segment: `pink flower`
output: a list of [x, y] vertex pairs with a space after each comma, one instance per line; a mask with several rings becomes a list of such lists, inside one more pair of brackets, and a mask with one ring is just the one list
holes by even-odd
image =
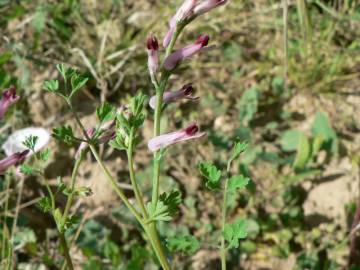
[[7, 169], [17, 163], [24, 161], [30, 150], [26, 150], [24, 151], [15, 153], [12, 155], [1, 160], [0, 161], [0, 174], [3, 174], [6, 170]]
[[12, 86], [4, 92], [0, 101], [0, 118], [2, 118], [10, 106], [16, 103], [20, 98], [16, 93], [16, 89], [15, 86]]
[[198, 37], [195, 43], [178, 50], [171, 54], [165, 59], [164, 64], [164, 68], [167, 70], [173, 70], [180, 62], [186, 58], [190, 57], [198, 52], [202, 50], [202, 48], [208, 45], [209, 40], [209, 36], [205, 34], [203, 34]]
[[148, 58], [148, 66], [151, 77], [153, 77], [156, 73], [158, 69], [159, 63], [158, 51], [159, 47], [158, 42], [155, 36], [151, 35], [150, 35], [147, 40]]
[[196, 16], [199, 15], [203, 14], [219, 6], [223, 5], [228, 1], [226, 0], [205, 0], [203, 1], [202, 1], [195, 7], [193, 11]]
[[198, 125], [193, 123], [194, 124], [191, 124], [187, 127], [178, 131], [173, 132], [165, 134], [152, 138], [148, 143], [148, 147], [150, 151], [155, 152], [160, 149], [168, 146], [189, 140], [201, 138], [205, 136], [207, 132], [199, 132], [199, 128]]
[[[193, 84], [185, 84], [180, 90], [172, 92], [165, 92], [163, 96], [163, 101], [165, 104], [175, 102], [181, 99], [195, 100], [199, 98], [198, 97], [192, 96], [194, 89], [192, 85]], [[152, 109], [155, 109], [156, 105], [156, 96], [154, 96], [150, 98], [149, 104]]]

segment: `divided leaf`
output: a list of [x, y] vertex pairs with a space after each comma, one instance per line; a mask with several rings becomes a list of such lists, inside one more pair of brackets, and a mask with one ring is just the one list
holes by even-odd
[[248, 143], [246, 142], [235, 142], [230, 159], [229, 160], [230, 163], [235, 160], [235, 159], [239, 157], [240, 154], [244, 152], [247, 148], [248, 147]]
[[58, 91], [59, 87], [59, 83], [58, 80], [47, 80], [49, 81], [44, 81], [43, 88], [44, 90], [49, 92], [53, 92], [53, 93]]
[[100, 122], [101, 123], [112, 120], [114, 117], [115, 112], [115, 108], [111, 105], [108, 103], [106, 102], [101, 105], [101, 106], [97, 108], [97, 116]]
[[199, 170], [202, 176], [206, 178], [206, 180], [207, 180], [205, 184], [208, 189], [213, 190], [219, 187], [221, 176], [221, 172], [216, 166], [211, 163], [207, 162], [201, 162], [198, 167], [199, 167]]
[[246, 187], [250, 181], [250, 178], [246, 177], [243, 175], [235, 175], [237, 176], [233, 176], [229, 179], [228, 186], [228, 190], [232, 192], [234, 192], [238, 189], [241, 189]]
[[35, 152], [35, 147], [37, 142], [39, 138], [40, 137], [36, 136], [30, 135], [29, 137], [28, 135], [22, 143], [23, 145], [32, 151]]
[[69, 94], [69, 99], [70, 99], [85, 85], [88, 80], [88, 78], [86, 77], [84, 77], [75, 73], [71, 76], [71, 84], [72, 90], [70, 96]]
[[234, 222], [230, 224], [226, 224], [224, 228], [223, 235], [224, 239], [226, 240], [228, 244], [228, 248], [236, 248], [239, 246], [239, 242], [241, 239], [245, 239], [247, 236], [247, 221], [244, 219], [239, 219]]
[[200, 244], [196, 237], [189, 235], [185, 236], [179, 236], [170, 238], [166, 240], [166, 245], [169, 249], [171, 251], [180, 251], [185, 253], [189, 255], [194, 254], [200, 248]]
[[72, 129], [70, 126], [62, 126], [58, 128], [54, 128], [53, 131], [52, 136], [56, 139], [64, 142], [69, 145], [71, 145], [74, 143], [75, 139]]
[[153, 206], [150, 202], [147, 206], [149, 214], [150, 215], [149, 220], [168, 221], [170, 221], [174, 215], [175, 215], [179, 212], [178, 206], [181, 202], [181, 195], [179, 191], [172, 191], [168, 194], [164, 193], [159, 196], [159, 200], [155, 208]]

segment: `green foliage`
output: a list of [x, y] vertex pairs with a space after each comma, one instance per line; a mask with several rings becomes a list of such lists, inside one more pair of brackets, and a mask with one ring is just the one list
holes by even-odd
[[235, 142], [234, 146], [232, 150], [232, 153], [230, 157], [228, 162], [230, 163], [235, 160], [235, 159], [239, 157], [239, 155], [243, 153], [247, 148], [248, 147], [248, 143], [246, 142]]
[[32, 167], [24, 164], [20, 166], [20, 172], [24, 173], [26, 175], [32, 175], [34, 173], [35, 169], [35, 168]]
[[54, 128], [53, 131], [52, 136], [56, 139], [65, 143], [69, 145], [72, 145], [75, 141], [76, 139], [73, 133], [73, 131], [71, 127], [69, 126], [62, 126], [58, 128]]
[[85, 85], [89, 78], [83, 76], [76, 73], [74, 73], [71, 77], [71, 81], [70, 79], [71, 85], [71, 92], [69, 96], [70, 101], [74, 95]]
[[50, 149], [46, 149], [37, 153], [36, 154], [37, 158], [40, 160], [44, 162], [48, 161], [49, 157], [50, 157], [50, 153], [51, 153]]
[[281, 138], [280, 141], [281, 146], [284, 151], [296, 151], [298, 148], [299, 142], [302, 135], [302, 134], [300, 131], [293, 129], [289, 130], [288, 130], [283, 133]]
[[317, 140], [323, 140], [322, 147], [326, 150], [330, 151], [333, 153], [337, 153], [338, 149], [338, 145], [336, 133], [332, 128], [327, 117], [324, 113], [320, 112], [317, 112], [312, 126], [312, 132], [314, 137], [317, 138], [322, 138]]
[[37, 142], [39, 138], [36, 136], [31, 135], [27, 137], [26, 138], [23, 142], [23, 145], [29, 149], [33, 152], [35, 152], [35, 147]]
[[258, 105], [259, 93], [258, 88], [255, 86], [245, 91], [241, 97], [239, 105], [240, 119], [243, 124], [248, 124], [254, 117], [258, 109]]
[[311, 155], [311, 150], [309, 142], [307, 138], [304, 134], [301, 134], [299, 140], [297, 149], [297, 153], [293, 165], [295, 169], [304, 169]]
[[40, 209], [42, 211], [45, 213], [48, 213], [52, 211], [51, 199], [49, 197], [45, 196], [41, 198], [40, 199], [37, 204], [37, 205]]
[[148, 203], [147, 207], [149, 215], [149, 221], [157, 220], [160, 221], [170, 221], [174, 215], [175, 215], [179, 212], [178, 206], [181, 202], [181, 195], [179, 191], [172, 191], [169, 193], [164, 193], [159, 196], [159, 200], [155, 207], [150, 203]]
[[201, 174], [205, 179], [206, 180], [205, 184], [208, 189], [213, 190], [217, 188], [219, 188], [221, 176], [221, 172], [216, 166], [211, 163], [207, 162], [203, 162], [199, 163], [198, 167]]
[[111, 105], [109, 103], [105, 102], [99, 107], [98, 107], [96, 112], [97, 114], [98, 120], [99, 118], [100, 123], [103, 123], [111, 120], [114, 119], [115, 113], [115, 108]]
[[227, 247], [230, 249], [232, 248], [236, 248], [239, 246], [239, 242], [241, 239], [245, 239], [247, 236], [247, 223], [245, 219], [239, 219], [234, 222], [230, 224], [226, 224], [224, 228], [223, 235], [224, 239], [227, 241], [228, 245]]
[[57, 93], [59, 89], [59, 81], [57, 80], [47, 80], [49, 81], [44, 81], [43, 88], [46, 91], [54, 93]]
[[238, 189], [242, 189], [246, 187], [248, 184], [250, 180], [250, 178], [246, 177], [243, 175], [235, 175], [237, 176], [232, 176], [228, 181], [228, 191], [233, 192], [234, 192]]
[[187, 236], [177, 236], [166, 240], [167, 244], [167, 248], [168, 247], [170, 251], [180, 251], [185, 253], [189, 255], [195, 253], [200, 248], [200, 244], [196, 237], [189, 235], [185, 235]]

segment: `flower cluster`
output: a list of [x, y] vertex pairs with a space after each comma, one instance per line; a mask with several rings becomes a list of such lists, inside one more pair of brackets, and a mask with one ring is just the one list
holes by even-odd
[[[163, 41], [163, 46], [168, 49], [165, 58], [161, 66], [159, 64], [159, 54], [158, 56], [159, 47], [158, 42], [155, 36], [151, 34], [147, 39], [148, 59], [148, 66], [151, 79], [156, 89], [157, 94], [150, 99], [149, 104], [151, 108], [155, 110], [159, 102], [164, 105], [178, 101], [182, 99], [193, 100], [199, 99], [193, 95], [194, 89], [192, 84], [186, 84], [180, 90], [174, 91], [165, 91], [161, 88], [167, 83], [166, 75], [170, 76], [173, 71], [186, 59], [204, 50], [208, 44], [210, 39], [209, 35], [203, 34], [196, 39], [194, 43], [172, 52], [172, 47], [175, 43], [178, 35], [184, 27], [198, 16], [226, 3], [226, 0], [185, 0], [173, 17], [169, 20], [169, 29]], [[151, 139], [148, 143], [148, 147], [150, 151], [155, 152], [164, 147], [185, 141], [204, 137], [207, 133], [199, 131], [199, 127], [196, 123], [192, 123], [186, 128], [173, 132], [157, 136]], [[158, 83], [156, 75], [160, 68], [162, 74], [160, 83]]]

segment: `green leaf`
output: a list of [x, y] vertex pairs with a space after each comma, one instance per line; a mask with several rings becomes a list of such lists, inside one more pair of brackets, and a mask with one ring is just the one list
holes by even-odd
[[71, 90], [71, 94], [69, 95], [69, 99], [70, 99], [85, 85], [88, 80], [88, 78], [86, 77], [84, 77], [75, 73], [71, 76], [71, 85], [72, 89]]
[[196, 237], [189, 235], [185, 236], [179, 236], [167, 239], [166, 244], [170, 251], [180, 251], [185, 253], [189, 255], [194, 254], [200, 248], [200, 244]]
[[66, 220], [64, 226], [64, 230], [66, 230], [70, 228], [74, 225], [78, 224], [80, 220], [78, 216], [72, 215], [73, 216], [69, 216]]
[[71, 193], [71, 190], [65, 183], [60, 176], [59, 178], [58, 176], [57, 181], [57, 191], [62, 193], [67, 196]]
[[139, 116], [142, 112], [145, 100], [146, 100], [146, 95], [145, 95], [141, 92], [139, 92], [136, 96], [132, 98], [131, 103], [131, 110], [134, 116]]
[[312, 132], [315, 137], [320, 136], [324, 137], [323, 138], [323, 142], [322, 146], [327, 150], [329, 150], [335, 153], [338, 151], [338, 144], [336, 132], [333, 130], [331, 126], [327, 116], [323, 113], [321, 112], [317, 112], [312, 126]]
[[65, 229], [62, 224], [62, 213], [60, 208], [56, 208], [53, 214], [54, 219], [58, 229], [60, 233], [64, 232], [64, 228]]
[[24, 164], [20, 166], [20, 172], [26, 175], [32, 175], [34, 172], [35, 168], [32, 167]]
[[118, 150], [122, 151], [127, 149], [127, 147], [125, 143], [126, 140], [122, 133], [118, 133], [116, 136], [116, 138], [110, 141], [109, 144], [112, 147]]
[[245, 219], [239, 219], [234, 222], [230, 224], [226, 224], [224, 228], [223, 235], [224, 239], [226, 240], [228, 244], [228, 248], [236, 248], [239, 246], [239, 242], [241, 239], [245, 239], [247, 236], [247, 223]]
[[46, 14], [43, 8], [40, 6], [36, 11], [32, 20], [31, 23], [32, 26], [37, 33], [41, 33], [43, 30], [45, 26], [46, 20]]
[[69, 80], [76, 72], [75, 70], [67, 66], [63, 63], [59, 64], [56, 65], [56, 66], [58, 70], [62, 76], [65, 81], [65, 82]]
[[234, 192], [238, 189], [242, 189], [245, 188], [248, 184], [250, 180], [249, 178], [244, 176], [245, 175], [236, 175], [238, 176], [233, 176], [229, 179], [228, 186], [228, 190], [232, 192]]
[[76, 189], [75, 192], [76, 195], [79, 196], [87, 197], [92, 195], [93, 193], [91, 189], [92, 188], [86, 187], [80, 187]]
[[230, 159], [229, 160], [230, 163], [237, 158], [238, 158], [240, 154], [244, 152], [247, 148], [248, 147], [248, 143], [246, 142], [235, 142]]
[[299, 130], [291, 129], [293, 130], [288, 130], [283, 133], [281, 138], [280, 141], [281, 146], [283, 150], [289, 152], [297, 150], [302, 132], [298, 131]]
[[35, 147], [38, 140], [39, 139], [38, 136], [28, 135], [22, 143], [23, 145], [34, 152], [35, 152]]
[[48, 161], [49, 157], [51, 152], [50, 149], [46, 149], [42, 151], [41, 151], [36, 154], [38, 159], [44, 162]]
[[258, 105], [259, 93], [258, 88], [255, 86], [244, 92], [240, 100], [239, 106], [240, 118], [243, 123], [246, 124], [253, 119], [258, 109]]
[[53, 93], [58, 91], [59, 89], [59, 84], [58, 80], [47, 80], [49, 81], [44, 81], [43, 88], [46, 91], [51, 92]]
[[51, 203], [51, 199], [50, 198], [45, 196], [46, 197], [42, 197], [38, 202], [37, 205], [40, 209], [42, 211], [45, 213], [47, 213], [51, 211], [52, 209]]
[[300, 139], [298, 143], [297, 152], [293, 165], [295, 169], [303, 169], [306, 165], [309, 159], [311, 152], [310, 146], [309, 142], [307, 138], [304, 134], [301, 134]]
[[64, 142], [69, 145], [72, 145], [75, 141], [76, 139], [70, 126], [61, 126], [61, 127], [53, 129], [52, 136], [56, 139]]
[[179, 212], [178, 206], [181, 202], [181, 195], [179, 191], [172, 191], [168, 194], [164, 193], [159, 196], [159, 200], [155, 208], [153, 207], [152, 203], [148, 203], [147, 207], [150, 217], [149, 216], [149, 221], [155, 221], [153, 220], [164, 221], [170, 221], [174, 215], [175, 215]]
[[221, 172], [216, 166], [211, 163], [207, 162], [201, 162], [198, 167], [201, 174], [207, 180], [205, 184], [208, 189], [213, 190], [219, 187], [221, 176]]
[[98, 108], [97, 109], [97, 116], [99, 120], [101, 123], [112, 120], [114, 117], [115, 112], [115, 108], [111, 105], [109, 103], [105, 102]]

